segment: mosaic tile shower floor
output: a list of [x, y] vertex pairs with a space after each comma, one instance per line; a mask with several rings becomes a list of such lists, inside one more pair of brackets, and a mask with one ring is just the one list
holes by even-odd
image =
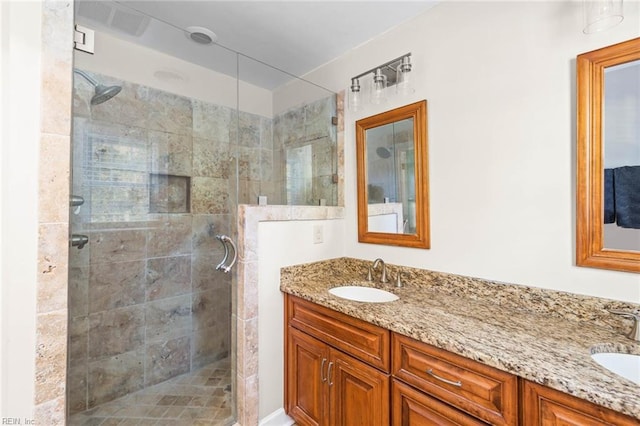
[[233, 423], [231, 379], [230, 360], [224, 359], [197, 370], [104, 404], [87, 411], [70, 416], [66, 425], [73, 426], [155, 425], [192, 426], [206, 425], [213, 426], [225, 426]]

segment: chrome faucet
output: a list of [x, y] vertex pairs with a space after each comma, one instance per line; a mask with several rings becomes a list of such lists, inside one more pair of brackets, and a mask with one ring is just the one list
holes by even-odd
[[621, 311], [615, 310], [609, 310], [610, 313], [624, 317], [633, 319], [633, 325], [631, 331], [627, 335], [627, 337], [633, 340], [640, 342], [640, 329], [639, 325], [640, 319], [640, 315], [632, 312]]
[[388, 283], [386, 268], [385, 262], [380, 258], [377, 258], [369, 268], [367, 278], [368, 282], [373, 280], [372, 272], [377, 269], [378, 265], [381, 264], [382, 266], [381, 276], [380, 281], [382, 283]]

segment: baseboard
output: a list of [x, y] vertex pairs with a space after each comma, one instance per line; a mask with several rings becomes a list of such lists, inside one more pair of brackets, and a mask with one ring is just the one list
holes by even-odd
[[294, 424], [294, 420], [289, 417], [285, 412], [283, 408], [280, 408], [262, 419], [259, 423], [259, 426], [289, 426]]

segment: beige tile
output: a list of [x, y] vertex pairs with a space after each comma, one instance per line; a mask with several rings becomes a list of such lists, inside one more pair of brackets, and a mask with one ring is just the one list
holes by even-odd
[[58, 398], [36, 405], [34, 411], [34, 416], [35, 424], [39, 425], [56, 426], [65, 426], [65, 397], [58, 397]]
[[87, 375], [88, 371], [86, 361], [83, 363], [70, 363], [67, 378], [67, 401], [69, 414], [74, 414], [87, 410]]
[[185, 408], [184, 406], [169, 406], [163, 415], [163, 418], [179, 418]]
[[151, 169], [154, 173], [164, 173], [181, 176], [192, 176], [193, 144], [191, 135], [186, 135], [155, 131], [149, 131], [148, 135], [149, 139], [149, 162]]
[[186, 256], [149, 259], [147, 262], [146, 273], [146, 300], [149, 301], [175, 296], [191, 292], [191, 256]]
[[149, 228], [147, 238], [147, 251], [148, 257], [159, 257], [183, 255], [191, 253], [192, 226], [192, 216], [184, 213], [179, 215], [172, 215], [165, 220], [157, 221], [152, 223]]
[[238, 165], [239, 169], [238, 173], [241, 180], [245, 180], [260, 181], [261, 177], [261, 149], [258, 147], [246, 147], [242, 146], [238, 148]]
[[68, 331], [69, 335], [67, 352], [71, 366], [74, 363], [86, 363], [88, 352], [88, 341], [89, 323], [88, 316], [73, 317], [69, 319]]
[[236, 266], [237, 270], [238, 282], [237, 305], [237, 314], [240, 319], [247, 319], [256, 318], [258, 314], [258, 262], [249, 262], [239, 261]]
[[[224, 274], [222, 271], [216, 270], [216, 266], [221, 263], [224, 258], [224, 252], [220, 247], [209, 253], [200, 252], [192, 256], [192, 286], [194, 292], [209, 290], [216, 290], [227, 287], [230, 287], [232, 278], [231, 274]], [[227, 259], [227, 265], [231, 260], [232, 252]]]
[[147, 345], [145, 352], [145, 386], [156, 384], [177, 376], [186, 373], [190, 370], [191, 346], [191, 342], [189, 337], [183, 337], [156, 344]]
[[145, 304], [146, 332], [147, 343], [152, 342], [165, 341], [173, 338], [186, 336], [190, 334], [191, 330], [191, 295], [184, 295], [151, 302]]
[[39, 168], [39, 222], [44, 223], [63, 223], [69, 220], [69, 205], [63, 201], [69, 199], [70, 159], [70, 137], [66, 135], [43, 134], [40, 141]]
[[69, 276], [68, 280], [69, 284], [68, 298], [68, 306], [70, 318], [81, 316], [86, 316], [88, 313], [88, 298], [89, 276], [89, 266], [84, 267], [72, 266], [69, 269]]
[[222, 141], [217, 141], [212, 139], [194, 138], [193, 143], [193, 176], [222, 178], [227, 179], [230, 175], [230, 163], [231, 159], [228, 142]]
[[224, 287], [218, 289], [195, 293], [192, 294], [193, 331], [205, 328], [216, 327], [221, 327], [221, 332], [228, 332], [228, 322], [223, 320], [230, 315], [231, 295], [229, 289]]
[[146, 230], [115, 230], [111, 231], [99, 231], [92, 233], [89, 246], [91, 258], [91, 263], [109, 263], [144, 259], [146, 256]]
[[[226, 355], [230, 352], [230, 327], [218, 327], [202, 328], [196, 331], [192, 335], [192, 365], [196, 368], [206, 365]], [[206, 380], [201, 383], [193, 383], [204, 385]]]
[[227, 214], [212, 215], [206, 214], [193, 215], [192, 226], [192, 241], [193, 253], [201, 252], [207, 254], [214, 252], [217, 254], [224, 252], [222, 243], [216, 239], [216, 235], [230, 235], [230, 224], [231, 216]]
[[71, 75], [72, 69], [71, 61], [67, 58], [62, 58], [44, 53], [42, 59], [42, 96], [43, 101], [41, 104], [41, 132], [66, 136], [71, 135], [71, 129], [72, 79]]
[[229, 144], [229, 129], [235, 126], [235, 122], [232, 122], [231, 115], [231, 109], [227, 107], [212, 104], [197, 100], [192, 100], [193, 110], [193, 135], [197, 137], [206, 139], [213, 140], [219, 143]]
[[257, 318], [245, 321], [240, 321], [238, 325], [238, 331], [237, 341], [238, 351], [243, 354], [242, 357], [242, 363], [238, 362], [237, 367], [239, 374], [244, 377], [250, 377], [258, 374], [258, 323]]
[[[141, 347], [144, 343], [144, 328], [145, 324], [144, 309], [141, 305], [128, 307], [89, 315], [89, 356], [91, 360], [95, 360], [108, 356], [113, 356], [117, 357], [120, 354], [127, 353]], [[129, 371], [129, 367], [120, 371], [124, 372]], [[120, 365], [114, 362], [113, 366]]]
[[147, 125], [149, 129], [184, 135], [192, 135], [193, 121], [191, 99], [148, 87], [146, 96], [147, 108], [149, 112]]
[[88, 403], [89, 407], [94, 407], [100, 404], [141, 389], [143, 386], [144, 368], [143, 370], [144, 359], [144, 352], [142, 348], [135, 351], [125, 353], [101, 360], [93, 362], [89, 364], [89, 373], [88, 384], [89, 396]]
[[68, 274], [68, 226], [65, 224], [42, 224], [39, 228], [38, 269], [38, 279], [37, 312], [44, 313], [67, 308]]
[[191, 211], [195, 214], [229, 214], [228, 193], [229, 184], [227, 179], [200, 177], [194, 177], [191, 181], [192, 186], [191, 195]]
[[99, 312], [138, 304], [144, 302], [145, 298], [145, 260], [114, 263], [98, 263], [91, 266], [89, 281], [89, 312], [93, 314]]
[[35, 365], [35, 404], [41, 404], [61, 397], [64, 402], [67, 368], [66, 347], [67, 325], [67, 314], [65, 310], [61, 310], [42, 314], [38, 314], [36, 318], [37, 333], [36, 340], [37, 347]]

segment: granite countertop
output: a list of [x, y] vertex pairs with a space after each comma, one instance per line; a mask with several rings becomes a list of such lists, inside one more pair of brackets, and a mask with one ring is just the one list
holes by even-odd
[[[620, 352], [640, 354], [640, 345], [627, 338], [614, 328], [605, 326], [599, 321], [581, 321], [532, 308], [540, 297], [537, 290], [533, 299], [528, 287], [481, 283], [482, 294], [471, 293], [471, 288], [458, 276], [425, 271], [419, 283], [413, 280], [421, 274], [409, 273], [403, 288], [364, 280], [362, 262], [344, 258], [333, 261], [283, 268], [280, 287], [282, 291], [477, 361], [634, 417], [640, 420], [640, 386], [613, 373], [593, 361], [589, 354], [597, 352]], [[341, 285], [360, 285], [382, 288], [399, 296], [399, 300], [385, 303], [366, 303], [347, 300], [329, 294], [328, 289]], [[501, 303], [507, 289], [511, 303]], [[577, 300], [580, 306], [589, 305], [585, 300]], [[442, 283], [449, 280], [446, 292]]]

